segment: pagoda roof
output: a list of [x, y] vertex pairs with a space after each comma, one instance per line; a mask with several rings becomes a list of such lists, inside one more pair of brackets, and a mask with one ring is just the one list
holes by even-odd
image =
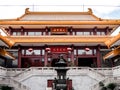
[[89, 8], [88, 10], [90, 11], [86, 12], [33, 12], [29, 11], [29, 9], [28, 7], [25, 11], [25, 14], [18, 18], [17, 19], [21, 21], [97, 21], [101, 18], [99, 18], [94, 15], [93, 14], [91, 9]]
[[99, 18], [93, 14], [92, 10], [89, 8], [87, 12], [35, 12], [29, 11], [29, 9], [28, 7], [25, 11], [25, 14], [20, 17], [19, 17], [15, 19], [1, 19], [0, 22], [0, 26], [3, 27], [10, 27], [8, 26], [15, 27], [21, 27], [19, 26], [27, 27], [31, 27], [31, 28], [40, 26], [38, 25], [41, 25], [45, 27], [48, 26], [48, 27], [51, 26], [59, 26], [64, 25], [76, 27], [76, 26], [79, 27], [90, 27], [91, 25], [91, 28], [98, 27], [104, 26], [102, 27], [105, 28], [103, 27], [117, 28], [119, 26], [120, 22], [120, 20], [104, 19]]
[[[17, 23], [16, 24], [17, 25], [21, 24], [20, 25], [25, 23], [27, 24], [31, 24], [29, 25], [34, 24], [32, 25], [39, 24], [43, 24], [41, 25], [47, 24], [45, 25], [49, 24], [48, 25], [52, 24], [50, 25], [56, 24], [54, 25], [58, 24], [56, 25], [63, 24], [68, 24], [66, 25], [73, 24], [95, 24], [95, 22], [98, 24], [103, 24], [104, 25], [109, 24], [113, 25], [111, 24], [120, 24], [120, 20], [118, 19], [114, 20], [116, 19], [102, 19], [94, 15], [91, 8], [90, 9], [89, 7], [87, 12], [37, 12], [29, 11], [29, 8], [26, 8], [25, 11], [25, 13], [21, 16], [15, 19], [0, 19], [0, 24], [4, 25], [5, 23], [5, 25], [8, 24], [15, 24], [15, 22], [16, 21], [21, 21]], [[8, 23], [7, 21], [12, 21]], [[76, 21], [77, 22], [72, 22], [72, 21]], [[98, 21], [101, 21], [101, 23], [100, 22], [98, 23]], [[27, 22], [28, 21], [30, 22]], [[59, 23], [56, 23], [57, 22]]]

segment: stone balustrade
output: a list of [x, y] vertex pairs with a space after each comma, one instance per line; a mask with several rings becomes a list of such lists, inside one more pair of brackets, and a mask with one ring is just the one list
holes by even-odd
[[[29, 73], [34, 71], [33, 75], [36, 71], [36, 74], [42, 75], [42, 74], [46, 75], [50, 75], [51, 74], [52, 75], [56, 73], [54, 69], [56, 68], [54, 67], [38, 67], [24, 68], [6, 68], [8, 69], [4, 68], [1, 67], [0, 70], [0, 72], [3, 72], [0, 74], [5, 75], [5, 73], [7, 77], [8, 76], [15, 77], [13, 76], [18, 77], [20, 77], [24, 75], [29, 74]], [[80, 75], [84, 74], [82, 75], [88, 74], [88, 72], [92, 72], [94, 74], [101, 76], [107, 76], [112, 75], [112, 69], [110, 68], [96, 68], [82, 67], [65, 67], [69, 69], [69, 70], [67, 74], [68, 75], [75, 75], [82, 74]], [[49, 73], [48, 71], [49, 69]], [[74, 72], [76, 73], [73, 73]]]
[[0, 75], [1, 77], [6, 75], [7, 69], [3, 67], [0, 67]]
[[[19, 73], [14, 76], [16, 79], [22, 81], [20, 80], [24, 80], [24, 79], [29, 77], [33, 75], [40, 75], [38, 76], [42, 75], [46, 76], [44, 75], [49, 75], [56, 76], [57, 74], [55, 70], [54, 69], [56, 68], [52, 67], [32, 67], [30, 68], [29, 68], [25, 70], [24, 70], [20, 73]], [[97, 70], [92, 68], [86, 67], [65, 67], [69, 69], [67, 73], [67, 76], [75, 76], [84, 75], [88, 75], [88, 76], [97, 80], [103, 80], [105, 77], [105, 75], [97, 71], [99, 71], [97, 68]]]
[[111, 68], [93, 68], [91, 69], [95, 69], [93, 70], [100, 74], [102, 74], [106, 76], [113, 76], [113, 69]]

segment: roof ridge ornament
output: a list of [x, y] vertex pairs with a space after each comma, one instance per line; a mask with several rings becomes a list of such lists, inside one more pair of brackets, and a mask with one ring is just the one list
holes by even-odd
[[93, 12], [91, 8], [88, 8], [88, 13], [92, 14]]
[[28, 7], [27, 9], [26, 7], [25, 12], [25, 14], [28, 14], [30, 12]]

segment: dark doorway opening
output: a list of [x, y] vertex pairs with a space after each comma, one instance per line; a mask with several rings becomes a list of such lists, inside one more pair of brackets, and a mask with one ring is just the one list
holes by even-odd
[[23, 68], [27, 68], [31, 67], [31, 64], [28, 58], [22, 58], [21, 63], [22, 63], [21, 66]]
[[93, 58], [78, 58], [78, 66], [85, 67], [93, 67], [94, 63]]
[[52, 67], [56, 67], [55, 64], [58, 60], [57, 58], [53, 59], [52, 60], [51, 65]]
[[22, 58], [21, 64], [22, 63], [21, 67], [23, 68], [36, 67], [40, 67], [44, 66], [44, 63], [39, 59], [41, 58]]

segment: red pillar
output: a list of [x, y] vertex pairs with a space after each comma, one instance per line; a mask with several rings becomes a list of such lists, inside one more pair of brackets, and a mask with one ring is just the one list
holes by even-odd
[[53, 80], [47, 80], [47, 87], [49, 87], [53, 88]]
[[67, 80], [67, 90], [72, 90], [72, 80]]
[[47, 66], [47, 60], [48, 62], [47, 57], [48, 52], [45, 50], [44, 62], [44, 66]]
[[100, 46], [98, 46], [97, 50], [96, 48], [97, 52], [96, 51], [97, 58], [97, 67], [101, 67], [100, 54]]
[[19, 48], [18, 51], [18, 68], [21, 68], [21, 55], [22, 51], [21, 53], [21, 48]]

